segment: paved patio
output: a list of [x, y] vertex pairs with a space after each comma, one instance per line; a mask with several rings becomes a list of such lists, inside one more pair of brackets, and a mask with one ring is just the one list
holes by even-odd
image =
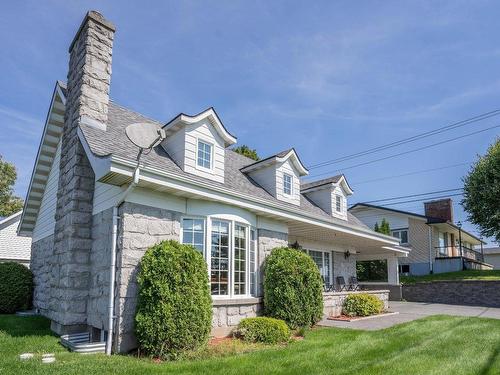
[[375, 330], [387, 328], [398, 324], [411, 321], [433, 315], [449, 315], [460, 316], [479, 317], [500, 319], [500, 308], [480, 307], [475, 306], [453, 305], [414, 302], [401, 302], [389, 301], [389, 311], [399, 312], [399, 314], [395, 315], [352, 322], [348, 322], [328, 320], [323, 320], [318, 324], [322, 326], [368, 330]]

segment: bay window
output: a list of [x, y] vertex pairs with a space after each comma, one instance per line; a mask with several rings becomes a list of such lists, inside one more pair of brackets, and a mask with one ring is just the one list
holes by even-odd
[[230, 222], [218, 220], [212, 220], [211, 241], [211, 264], [210, 277], [211, 291], [212, 295], [229, 295], [229, 230]]
[[191, 245], [203, 254], [204, 253], [205, 233], [205, 223], [203, 219], [199, 219], [185, 218], [182, 223], [182, 243]]

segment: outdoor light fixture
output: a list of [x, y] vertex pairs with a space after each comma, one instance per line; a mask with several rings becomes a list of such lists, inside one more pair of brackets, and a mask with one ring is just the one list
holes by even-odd
[[351, 254], [350, 255], [350, 251], [345, 251], [344, 254], [345, 259], [348, 259], [349, 258]]

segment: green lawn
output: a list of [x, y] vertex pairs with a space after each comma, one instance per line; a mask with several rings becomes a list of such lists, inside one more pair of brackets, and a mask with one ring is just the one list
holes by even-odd
[[500, 270], [466, 270], [464, 271], [453, 272], [419, 276], [401, 276], [400, 281], [404, 284], [408, 284], [413, 283], [440, 280], [500, 280]]
[[[109, 358], [103, 355], [81, 355], [67, 352], [58, 343], [58, 339], [50, 334], [48, 322], [43, 317], [21, 318], [13, 316], [0, 316], [0, 374], [159, 374], [194, 374], [198, 373], [247, 374], [443, 374], [500, 374], [500, 320], [437, 316], [416, 321], [380, 331], [362, 331], [328, 328], [315, 329], [307, 333], [305, 340], [294, 342], [285, 347], [261, 349], [250, 353], [203, 360], [186, 360], [174, 363], [155, 363], [150, 360], [118, 355]], [[55, 364], [41, 364], [40, 354], [54, 352], [57, 360]], [[18, 355], [24, 352], [38, 353], [37, 359], [24, 362], [18, 361]]]

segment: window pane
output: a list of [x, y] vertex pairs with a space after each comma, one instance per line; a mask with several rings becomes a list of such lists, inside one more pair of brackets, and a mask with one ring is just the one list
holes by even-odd
[[239, 225], [235, 225], [234, 248], [234, 294], [237, 295], [245, 294], [246, 292], [246, 227]]
[[204, 221], [200, 219], [189, 219], [185, 218], [187, 219], [183, 219], [182, 228], [183, 226], [183, 234], [182, 239], [184, 244], [188, 244], [193, 246], [203, 254], [204, 252], [204, 234], [205, 236], [204, 227]]
[[228, 245], [229, 241], [228, 237], [229, 227], [229, 223], [221, 221], [215, 220], [212, 223], [212, 231], [211, 236], [212, 240], [211, 247], [212, 264], [211, 275], [211, 287], [212, 295], [228, 295], [228, 272], [229, 258], [228, 256], [229, 252]]
[[198, 145], [197, 162], [198, 165], [207, 168], [211, 168], [211, 163], [212, 147], [211, 145], [201, 141], [198, 141]]
[[408, 231], [401, 231], [401, 243], [408, 243]]
[[293, 178], [291, 175], [285, 174], [283, 176], [283, 190], [284, 194], [292, 195], [292, 184]]
[[250, 260], [250, 292], [252, 296], [256, 296], [256, 233], [254, 229], [250, 230], [250, 257], [249, 262]]

